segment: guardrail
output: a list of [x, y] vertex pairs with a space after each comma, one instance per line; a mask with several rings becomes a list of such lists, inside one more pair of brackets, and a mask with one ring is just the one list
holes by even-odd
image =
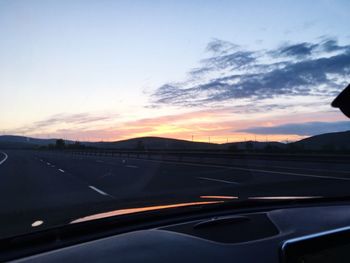
[[182, 162], [210, 163], [217, 164], [230, 164], [234, 160], [245, 160], [249, 159], [260, 160], [266, 160], [293, 161], [304, 162], [302, 161], [313, 162], [350, 163], [350, 155], [330, 154], [309, 154], [275, 153], [248, 153], [226, 152], [200, 151], [171, 151], [157, 150], [147, 151], [125, 150], [85, 149], [83, 150], [63, 150], [64, 153], [79, 155], [109, 157], [131, 158], [153, 160], [173, 161]]

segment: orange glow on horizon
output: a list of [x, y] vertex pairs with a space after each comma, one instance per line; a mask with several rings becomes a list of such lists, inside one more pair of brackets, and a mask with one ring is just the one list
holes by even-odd
[[199, 142], [223, 143], [251, 141], [270, 142], [274, 141], [281, 142], [290, 142], [299, 140], [308, 137], [294, 134], [272, 134], [266, 135], [241, 132], [237, 131], [253, 127], [271, 127], [291, 123], [300, 123], [312, 121], [336, 121], [343, 120], [343, 116], [331, 112], [313, 113], [309, 113], [287, 114], [275, 116], [265, 116], [261, 117], [257, 116], [239, 116], [235, 114], [229, 109], [218, 109], [214, 110], [208, 110], [196, 111], [167, 115], [131, 120], [116, 121], [113, 123], [101, 123], [94, 125], [90, 125], [90, 123], [85, 123], [86, 126], [74, 126], [63, 129], [55, 126], [47, 126], [46, 130], [39, 133], [27, 133], [24, 135], [45, 138], [61, 138], [82, 141], [116, 141], [149, 136], [169, 138]]

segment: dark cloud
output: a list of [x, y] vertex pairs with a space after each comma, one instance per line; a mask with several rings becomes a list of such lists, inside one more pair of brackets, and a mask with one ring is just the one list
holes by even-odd
[[340, 121], [338, 122], [317, 122], [297, 123], [285, 124], [276, 126], [268, 127], [251, 127], [246, 129], [238, 130], [234, 132], [245, 132], [249, 133], [269, 135], [278, 134], [299, 135], [304, 136], [308, 136], [326, 133], [343, 131], [350, 130], [350, 121]]
[[333, 39], [325, 39], [320, 45], [323, 50], [327, 52], [340, 51], [348, 51], [349, 53], [349, 46], [342, 46], [338, 45], [337, 41]]
[[239, 46], [223, 41], [215, 40], [209, 44], [207, 50], [213, 54], [211, 57], [202, 60], [200, 66], [190, 72], [190, 79], [180, 82], [165, 84], [157, 89], [152, 95], [154, 105], [168, 104], [186, 106], [200, 106], [218, 103], [231, 100], [246, 99], [253, 101], [277, 97], [282, 95], [289, 96], [301, 95], [306, 96], [313, 95], [332, 96], [343, 88], [343, 83], [350, 80], [350, 45], [340, 46], [335, 39], [323, 39], [316, 43], [309, 43], [305, 42], [288, 45], [272, 50], [259, 51], [243, 50]]
[[304, 42], [305, 43], [302, 43], [291, 45], [284, 47], [283, 47], [279, 50], [278, 51], [278, 55], [292, 56], [299, 57], [307, 56], [311, 55], [313, 51], [318, 45]]

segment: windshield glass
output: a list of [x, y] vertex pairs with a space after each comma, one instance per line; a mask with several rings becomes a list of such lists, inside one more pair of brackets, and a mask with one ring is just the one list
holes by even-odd
[[0, 187], [1, 224], [0, 238], [106, 216], [137, 216], [141, 213], [163, 213], [168, 210], [247, 200], [277, 200], [340, 196], [349, 196], [350, 185], [350, 120], [330, 104], [350, 82], [350, 62], [349, 1], [250, 1], [79, 1], [2, 0], [0, 4]]

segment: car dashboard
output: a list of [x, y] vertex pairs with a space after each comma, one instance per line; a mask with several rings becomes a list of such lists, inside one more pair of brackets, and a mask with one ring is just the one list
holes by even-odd
[[350, 253], [347, 253], [350, 242], [350, 205], [323, 205], [310, 207], [296, 207], [254, 212], [211, 217], [148, 229], [134, 231], [90, 241], [14, 260], [14, 262], [115, 262], [236, 262], [286, 262], [290, 263], [303, 262], [350, 262]]

